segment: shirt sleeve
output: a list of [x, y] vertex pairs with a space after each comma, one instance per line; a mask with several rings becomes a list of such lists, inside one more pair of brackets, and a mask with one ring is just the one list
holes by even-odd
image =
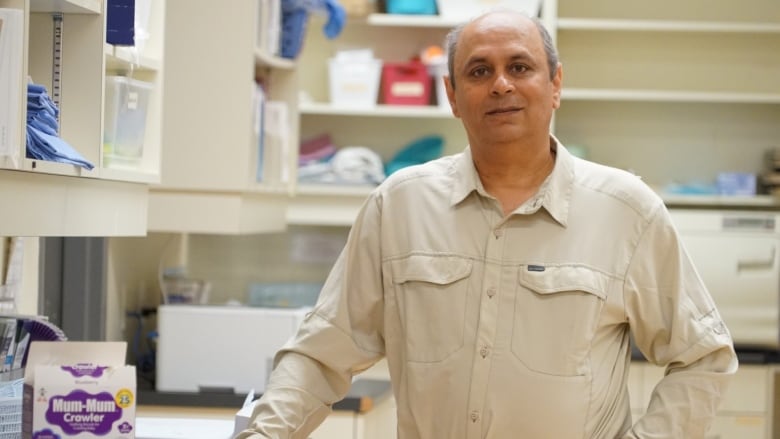
[[236, 439], [264, 438], [285, 439], [308, 438], [310, 433], [330, 414], [332, 404], [342, 399], [349, 390], [352, 377], [380, 360], [384, 354], [383, 319], [383, 295], [381, 271], [380, 228], [380, 199], [373, 194], [364, 205], [350, 232], [346, 245], [328, 276], [313, 311], [305, 318], [296, 334], [275, 356], [274, 367], [266, 390], [256, 405], [248, 429], [236, 435]]
[[697, 272], [685, 249], [665, 207], [660, 205], [649, 221], [638, 242], [627, 273], [624, 293], [628, 320], [638, 348], [649, 362], [666, 367], [664, 376], [654, 389], [645, 415], [638, 419], [626, 437], [634, 439], [647, 438], [692, 438], [703, 437], [715, 417], [717, 408], [732, 375], [736, 372], [738, 364], [731, 337], [706, 287]]

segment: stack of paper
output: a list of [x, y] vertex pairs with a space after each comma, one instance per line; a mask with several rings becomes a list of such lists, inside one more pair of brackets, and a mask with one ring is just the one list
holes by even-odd
[[0, 158], [9, 156], [13, 160], [17, 160], [21, 146], [21, 127], [21, 95], [24, 83], [22, 79], [23, 63], [23, 20], [23, 11], [18, 9], [0, 8], [0, 104], [0, 154]]

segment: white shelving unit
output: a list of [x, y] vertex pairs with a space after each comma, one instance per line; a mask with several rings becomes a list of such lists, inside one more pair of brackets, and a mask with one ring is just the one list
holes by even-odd
[[[0, 7], [20, 9], [24, 16], [24, 58], [22, 63], [19, 87], [24, 91], [28, 76], [34, 82], [45, 86], [49, 95], [55, 97], [54, 14], [61, 14], [62, 20], [59, 96], [59, 136], [95, 167], [91, 170], [72, 165], [26, 158], [25, 92], [17, 104], [22, 116], [18, 129], [21, 142], [9, 157], [0, 157], [0, 202], [6, 207], [0, 222], [0, 234], [10, 236], [20, 235], [47, 236], [120, 236], [145, 234], [148, 184], [159, 179], [160, 164], [159, 127], [161, 90], [154, 88], [144, 147], [144, 154], [140, 165], [118, 169], [105, 168], [103, 158], [103, 116], [104, 76], [135, 62], [123, 52], [131, 49], [114, 48], [105, 44], [106, 18], [104, 2], [100, 0], [0, 0]], [[150, 39], [142, 58], [146, 77], [159, 86], [162, 73], [162, 53], [154, 49], [162, 47], [162, 30], [154, 25], [161, 24], [165, 1], [154, 1], [151, 13]]]
[[149, 0], [150, 10], [148, 29], [150, 37], [137, 47], [117, 46], [108, 44], [104, 45], [106, 75], [124, 76], [151, 84], [153, 88], [150, 95], [142, 155], [139, 160], [128, 163], [114, 164], [106, 157], [102, 157], [101, 175], [107, 178], [135, 181], [142, 183], [156, 183], [160, 182], [162, 114], [163, 94], [164, 34], [163, 24], [165, 17], [165, 1]]
[[[541, 18], [556, 39], [564, 69], [563, 103], [554, 121], [554, 132], [566, 144], [586, 147], [589, 159], [638, 173], [659, 191], [670, 206], [685, 205], [731, 207], [778, 206], [777, 200], [768, 196], [746, 197], [690, 196], [667, 194], [663, 190], [668, 183], [713, 182], [718, 172], [762, 172], [763, 151], [780, 145], [780, 27], [780, 4], [771, 0], [754, 0], [738, 5], [726, 0], [680, 4], [671, 0], [650, 4], [639, 4], [608, 0], [583, 3], [575, 0], [543, 0]], [[378, 58], [396, 61], [405, 59], [427, 44], [440, 44], [454, 21], [434, 16], [401, 16], [379, 13], [349, 22], [342, 36], [331, 42], [310, 31], [301, 61], [301, 88], [312, 99], [300, 105], [302, 138], [330, 131], [336, 146], [359, 145], [372, 147], [387, 159], [394, 146], [425, 132], [446, 134], [446, 154], [458, 151], [467, 144], [461, 125], [448, 111], [433, 107], [402, 107], [379, 105], [368, 110], [345, 108], [329, 105], [327, 59], [340, 48], [372, 48]], [[359, 191], [349, 196], [327, 185], [313, 192], [310, 185], [291, 202], [296, 207], [289, 216], [292, 223], [351, 224], [349, 219], [366, 194]]]
[[[446, 153], [457, 152], [465, 147], [466, 139], [460, 123], [449, 110], [434, 105], [420, 106], [378, 104], [371, 108], [356, 108], [331, 105], [329, 93], [327, 62], [338, 50], [360, 48], [372, 49], [375, 57], [388, 62], [408, 61], [430, 45], [442, 45], [446, 33], [455, 22], [443, 20], [436, 16], [400, 16], [389, 14], [372, 14], [365, 18], [350, 18], [338, 39], [328, 40], [319, 32], [320, 23], [316, 17], [310, 25], [299, 64], [301, 90], [311, 99], [300, 104], [301, 124], [301, 139], [309, 138], [327, 132], [337, 147], [366, 146], [377, 152], [386, 161], [410, 142], [427, 135], [441, 135], [444, 140]], [[329, 185], [307, 184], [297, 188], [296, 193], [291, 202], [288, 220], [291, 224], [350, 226], [370, 190], [364, 187], [354, 188]], [[434, 86], [430, 93], [436, 94]]]
[[[162, 180], [150, 190], [149, 231], [236, 234], [281, 230], [286, 227], [285, 212], [295, 176], [298, 144], [297, 70], [295, 62], [267, 52], [257, 45], [260, 29], [258, 22], [261, 0], [239, 2], [228, 7], [215, 7], [211, 1], [169, 0], [165, 24], [166, 36], [166, 78], [165, 83]], [[287, 102], [289, 122], [286, 129], [287, 158], [283, 158], [278, 150], [267, 149], [260, 155], [259, 148], [257, 104], [254, 98], [257, 77], [266, 83], [270, 100]], [[281, 175], [287, 172], [288, 178], [257, 181], [259, 161], [269, 163]]]
[[300, 103], [300, 115], [341, 116], [376, 117], [407, 118], [413, 119], [420, 118], [449, 119], [453, 118], [452, 113], [448, 110], [433, 106], [390, 105], [379, 104], [371, 108], [358, 108], [347, 106], [339, 106], [321, 102], [317, 103]]
[[[650, 183], [661, 188], [668, 183], [712, 182], [720, 171], [761, 173], [764, 151], [778, 146], [780, 109], [780, 3], [764, 0], [753, 0], [739, 4], [721, 0], [706, 3], [662, 1], [651, 4], [626, 3], [615, 0], [597, 0], [586, 5], [574, 0], [557, 0], [554, 31], [564, 68], [563, 104], [555, 119], [555, 133], [566, 143], [588, 147], [589, 157], [598, 162], [634, 170]], [[668, 196], [669, 203], [702, 204], [710, 198]], [[743, 205], [736, 198], [734, 205]]]

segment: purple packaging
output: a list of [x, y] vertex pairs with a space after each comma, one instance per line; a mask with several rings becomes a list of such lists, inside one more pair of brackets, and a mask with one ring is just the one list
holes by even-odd
[[[88, 362], [27, 365], [23, 401], [23, 439], [63, 439], [68, 438], [91, 439], [135, 439], [136, 388], [135, 367], [124, 365], [124, 354], [121, 360], [113, 364]], [[94, 349], [100, 349], [100, 345], [94, 345]], [[89, 354], [82, 357], [89, 359]], [[58, 342], [65, 344], [74, 342]]]

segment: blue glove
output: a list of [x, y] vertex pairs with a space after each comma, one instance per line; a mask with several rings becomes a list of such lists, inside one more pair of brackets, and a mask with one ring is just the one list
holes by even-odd
[[346, 21], [346, 11], [336, 0], [325, 0], [328, 14], [328, 19], [323, 28], [323, 31], [327, 38], [332, 39], [336, 37], [341, 33]]

